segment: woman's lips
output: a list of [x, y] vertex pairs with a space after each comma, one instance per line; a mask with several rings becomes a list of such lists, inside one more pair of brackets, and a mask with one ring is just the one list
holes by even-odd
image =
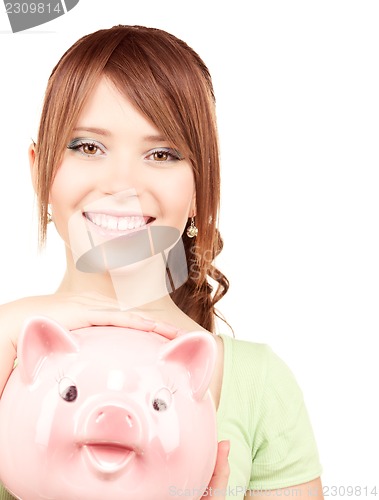
[[84, 212], [83, 214], [86, 219], [91, 223], [91, 227], [95, 226], [101, 234], [118, 236], [124, 234], [143, 228], [155, 220], [155, 218], [150, 216], [134, 215], [117, 215], [94, 212]]

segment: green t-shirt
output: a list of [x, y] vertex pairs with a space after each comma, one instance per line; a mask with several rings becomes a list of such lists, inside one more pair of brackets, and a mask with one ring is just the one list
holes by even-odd
[[[247, 489], [263, 490], [283, 488], [308, 482], [320, 476], [322, 471], [311, 426], [304, 403], [302, 392], [288, 367], [267, 345], [238, 340], [221, 334], [224, 345], [224, 370], [222, 387], [217, 415], [218, 436], [219, 440], [229, 439], [231, 443], [229, 458], [230, 476], [226, 496], [235, 500], [242, 500]], [[14, 499], [0, 485], [0, 500], [9, 500]], [[221, 497], [216, 491], [215, 497]]]
[[228, 336], [221, 335], [224, 345], [224, 375], [217, 416], [218, 434], [219, 440], [229, 439], [231, 443], [229, 462], [231, 471], [227, 493], [230, 498], [243, 499], [246, 490], [264, 490], [284, 488], [304, 483], [320, 477], [322, 470], [312, 429], [304, 403], [303, 395], [293, 375], [285, 363], [266, 345], [234, 339]]

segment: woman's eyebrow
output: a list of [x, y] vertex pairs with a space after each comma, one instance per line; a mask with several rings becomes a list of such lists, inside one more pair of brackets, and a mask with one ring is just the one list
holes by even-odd
[[[93, 133], [107, 137], [111, 136], [112, 134], [109, 130], [97, 127], [81, 126], [77, 127], [76, 127], [72, 130], [75, 132], [88, 132]], [[157, 134], [157, 135], [152, 134], [154, 135], [150, 135], [143, 137], [143, 141], [146, 142], [168, 142], [166, 137], [163, 137], [165, 136]]]
[[148, 135], [150, 136], [146, 136], [142, 139], [146, 142], [168, 142], [166, 137], [165, 137], [161, 135]]
[[75, 132], [81, 131], [94, 133], [100, 135], [102, 135], [108, 137], [112, 135], [110, 131], [109, 130], [96, 127], [95, 127], [79, 126], [81, 127], [76, 127], [72, 130]]

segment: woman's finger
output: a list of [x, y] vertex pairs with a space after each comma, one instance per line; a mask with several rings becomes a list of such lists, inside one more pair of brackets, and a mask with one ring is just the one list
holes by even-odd
[[205, 494], [202, 498], [202, 500], [217, 495], [217, 498], [225, 498], [225, 496], [221, 496], [222, 492], [226, 491], [230, 474], [230, 470], [228, 461], [228, 457], [230, 449], [230, 441], [222, 441], [218, 443], [218, 449], [216, 462], [213, 474]]
[[176, 338], [177, 334], [178, 336], [179, 331], [182, 332], [180, 329], [168, 323], [160, 321], [157, 321], [152, 331], [153, 331], [171, 340], [171, 339]]
[[179, 328], [173, 325], [160, 320], [156, 320], [142, 316], [138, 313], [126, 312], [115, 309], [96, 309], [98, 308], [89, 310], [90, 314], [87, 319], [91, 325], [104, 326], [112, 325], [113, 326], [126, 327], [139, 330], [155, 332], [169, 339], [175, 338], [179, 332]]

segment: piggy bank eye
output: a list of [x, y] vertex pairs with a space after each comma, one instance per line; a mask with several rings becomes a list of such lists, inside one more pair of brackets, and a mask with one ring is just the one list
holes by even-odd
[[159, 411], [157, 412], [162, 412], [167, 410], [171, 404], [172, 398], [172, 394], [170, 390], [166, 388], [162, 388], [156, 393], [154, 398], [153, 399], [152, 403], [154, 410]]
[[63, 377], [59, 382], [59, 393], [62, 398], [63, 399], [68, 402], [72, 402], [75, 401], [78, 395], [78, 391], [72, 380], [67, 377]]

